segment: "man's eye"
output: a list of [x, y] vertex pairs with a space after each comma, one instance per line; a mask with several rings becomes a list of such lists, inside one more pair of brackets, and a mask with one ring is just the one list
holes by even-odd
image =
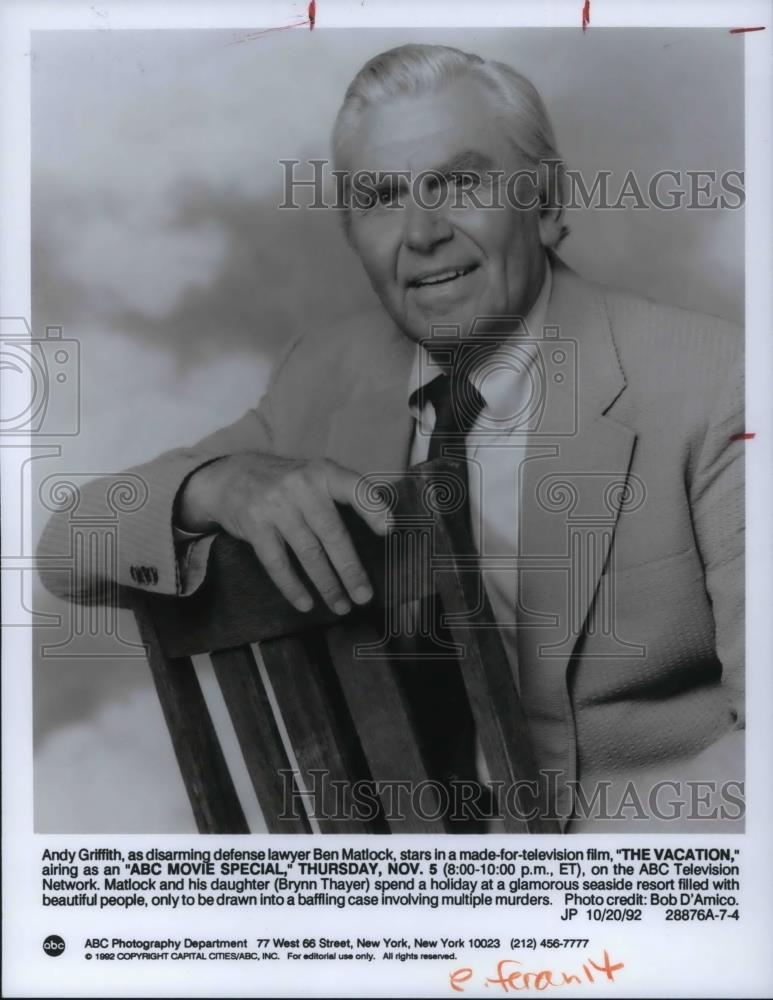
[[425, 192], [433, 199], [440, 193], [444, 193], [447, 189], [448, 177], [445, 175], [434, 173], [427, 178]]
[[378, 203], [382, 205], [392, 205], [395, 201], [398, 193], [392, 188], [383, 188], [379, 190], [377, 195]]
[[452, 181], [458, 186], [468, 190], [478, 187], [481, 183], [481, 178], [479, 174], [469, 171], [460, 171], [452, 173], [451, 177]]

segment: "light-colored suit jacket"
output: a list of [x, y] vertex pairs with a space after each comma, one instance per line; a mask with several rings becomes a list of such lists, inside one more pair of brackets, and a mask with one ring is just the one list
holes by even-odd
[[[589, 284], [556, 259], [544, 335], [564, 342], [545, 368], [548, 384], [541, 432], [531, 436], [529, 458], [521, 465], [517, 629], [517, 680], [531, 721], [540, 766], [560, 773], [559, 784], [580, 777], [616, 777], [694, 757], [729, 731], [744, 726], [743, 501], [743, 339], [741, 331], [726, 322]], [[173, 501], [186, 477], [211, 457], [252, 450], [302, 457], [328, 457], [361, 473], [405, 469], [413, 430], [405, 393], [415, 347], [382, 315], [354, 323], [331, 334], [304, 337], [291, 345], [258, 408], [192, 447], [175, 450], [130, 471], [146, 483], [148, 499], [139, 510], [120, 515], [118, 582], [168, 594], [183, 593], [172, 527]], [[47, 555], [68, 553], [68, 516], [57, 513], [47, 525], [39, 549]], [[86, 599], [94, 580], [82, 571], [75, 583], [58, 574], [42, 574], [49, 589], [72, 599]], [[197, 585], [204, 572], [207, 542], [193, 546], [186, 591]], [[105, 481], [97, 480], [85, 488], [79, 510], [98, 510], [105, 502]]]

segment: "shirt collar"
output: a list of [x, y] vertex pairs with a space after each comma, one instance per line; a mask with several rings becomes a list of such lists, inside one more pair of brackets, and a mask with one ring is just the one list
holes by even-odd
[[[506, 341], [497, 350], [487, 356], [485, 364], [470, 373], [471, 380], [484, 398], [487, 409], [495, 416], [500, 412], [509, 413], [512, 408], [512, 391], [527, 369], [522, 363], [513, 365], [514, 356]], [[540, 291], [524, 322], [528, 334], [526, 338], [518, 337], [518, 358], [534, 357], [534, 352], [529, 352], [528, 343], [540, 340], [552, 287], [552, 272], [549, 260], [547, 260], [545, 277]], [[418, 418], [420, 414], [416, 393], [443, 372], [443, 368], [435, 362], [423, 344], [417, 345], [408, 385], [408, 403], [413, 416]]]

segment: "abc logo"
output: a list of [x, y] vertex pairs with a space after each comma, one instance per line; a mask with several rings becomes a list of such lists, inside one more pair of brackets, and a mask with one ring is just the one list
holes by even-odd
[[51, 957], [58, 957], [65, 951], [65, 942], [63, 938], [55, 934], [47, 936], [43, 943], [43, 949], [46, 954]]

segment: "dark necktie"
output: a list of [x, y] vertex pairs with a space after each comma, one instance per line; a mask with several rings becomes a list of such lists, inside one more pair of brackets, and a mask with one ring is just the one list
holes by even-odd
[[[475, 755], [475, 728], [457, 657], [434, 644], [432, 636], [421, 636], [410, 640], [425, 655], [430, 651], [434, 659], [409, 661], [398, 668], [411, 710], [430, 776], [448, 786], [451, 804], [455, 801], [451, 783], [461, 780], [471, 782], [476, 780]], [[421, 409], [429, 400], [435, 411], [435, 425], [430, 441], [428, 460], [444, 457], [464, 459], [466, 436], [472, 428], [484, 404], [483, 398], [467, 379], [458, 379], [443, 373], [420, 390], [418, 402]], [[421, 619], [433, 622], [433, 634], [446, 644], [452, 643], [450, 633], [442, 623], [439, 602], [433, 601], [434, 613], [424, 612]], [[457, 817], [453, 823], [454, 832], [465, 833], [484, 832], [485, 824], [472, 818]], [[485, 810], [489, 801], [481, 796], [478, 807]], [[467, 503], [467, 522], [469, 528], [469, 502]], [[467, 475], [463, 465], [466, 488]]]
[[463, 458], [466, 438], [476, 421], [484, 405], [484, 399], [468, 378], [442, 374], [419, 391], [419, 404], [422, 408], [427, 401], [431, 402], [436, 416], [435, 424], [429, 445], [428, 460], [432, 460], [445, 454]]

